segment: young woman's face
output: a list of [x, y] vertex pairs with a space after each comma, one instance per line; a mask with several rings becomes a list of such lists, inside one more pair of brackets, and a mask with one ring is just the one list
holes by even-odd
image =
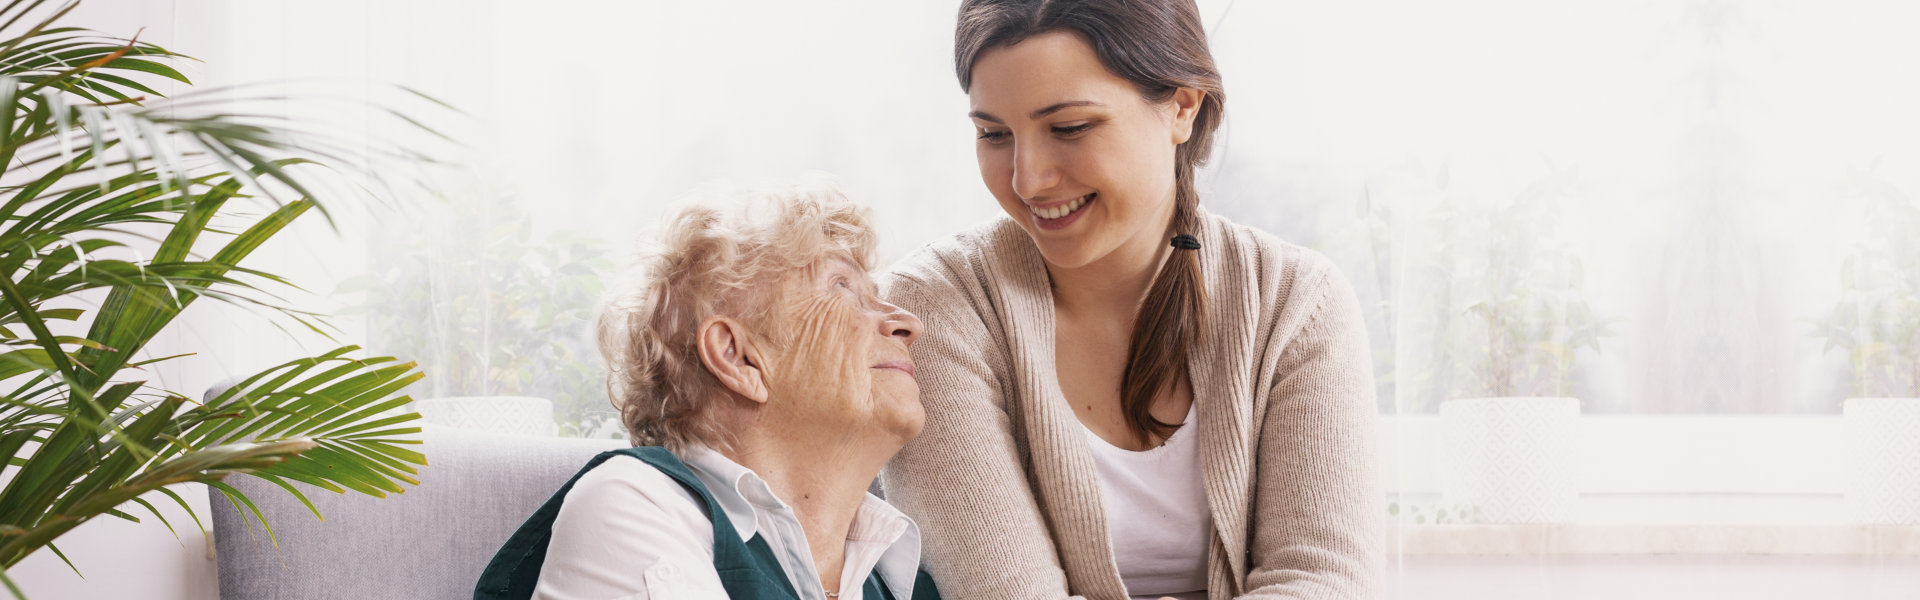
[[1122, 255], [1151, 260], [1157, 256], [1173, 212], [1175, 149], [1190, 136], [1193, 116], [1199, 103], [1199, 92], [1184, 89], [1170, 102], [1157, 104], [1146, 101], [1132, 84], [1108, 71], [1084, 39], [1070, 32], [1048, 32], [1012, 45], [984, 50], [974, 63], [969, 99], [977, 135], [977, 156], [983, 180], [1002, 207], [1035, 241], [1045, 260], [1054, 267], [1074, 269]]

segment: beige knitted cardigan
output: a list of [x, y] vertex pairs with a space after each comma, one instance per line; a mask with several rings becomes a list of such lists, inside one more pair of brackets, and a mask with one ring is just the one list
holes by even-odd
[[[915, 519], [923, 532], [923, 563], [948, 599], [1126, 599], [1114, 556], [1095, 466], [1081, 426], [1059, 389], [1055, 370], [1054, 315], [1047, 271], [1031, 239], [1010, 220], [1002, 219], [919, 249], [880, 278], [888, 300], [919, 315], [926, 329], [911, 350], [928, 419], [923, 433], [894, 458], [882, 477], [888, 500]], [[1374, 467], [1373, 427], [1376, 397], [1364, 321], [1351, 287], [1324, 256], [1217, 216], [1204, 215], [1200, 251], [1214, 330], [1190, 352], [1189, 367], [1200, 437], [1205, 491], [1214, 529], [1208, 557], [1210, 600], [1229, 598], [1360, 599], [1376, 593], [1384, 511]]]

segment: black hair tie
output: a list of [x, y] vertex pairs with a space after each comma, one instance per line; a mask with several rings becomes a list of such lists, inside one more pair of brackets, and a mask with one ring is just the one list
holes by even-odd
[[1186, 234], [1175, 235], [1171, 240], [1171, 246], [1177, 249], [1186, 250], [1198, 250], [1202, 247], [1200, 243], [1194, 236]]

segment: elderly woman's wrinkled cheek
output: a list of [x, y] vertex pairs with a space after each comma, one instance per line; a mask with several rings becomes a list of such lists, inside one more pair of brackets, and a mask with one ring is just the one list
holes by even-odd
[[773, 376], [774, 393], [819, 409], [838, 410], [848, 406], [857, 406], [869, 400], [872, 381], [870, 345], [874, 334], [861, 324], [864, 316], [858, 308], [843, 300], [829, 296], [815, 296], [794, 304], [788, 312], [791, 336], [783, 353], [782, 368]]

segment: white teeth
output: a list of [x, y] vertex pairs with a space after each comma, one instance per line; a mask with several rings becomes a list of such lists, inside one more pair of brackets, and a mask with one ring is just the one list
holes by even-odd
[[1084, 205], [1089, 196], [1083, 196], [1065, 205], [1060, 205], [1050, 208], [1030, 208], [1030, 212], [1043, 219], [1056, 219], [1061, 218], [1071, 213]]

